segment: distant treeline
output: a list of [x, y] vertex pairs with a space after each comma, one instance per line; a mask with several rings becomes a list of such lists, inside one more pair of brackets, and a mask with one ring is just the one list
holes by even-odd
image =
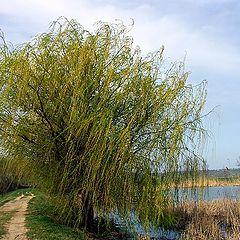
[[231, 169], [225, 168], [226, 169], [212, 170], [208, 170], [207, 172], [207, 176], [211, 178], [218, 178], [235, 177], [240, 177], [240, 168]]

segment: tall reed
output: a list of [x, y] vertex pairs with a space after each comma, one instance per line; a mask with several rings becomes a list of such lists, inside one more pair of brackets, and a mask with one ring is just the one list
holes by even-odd
[[236, 240], [240, 239], [240, 202], [237, 200], [224, 199], [211, 202], [188, 203], [182, 204], [181, 208], [188, 216], [189, 220], [186, 225], [186, 228], [182, 237], [183, 240], [221, 240], [226, 239]]

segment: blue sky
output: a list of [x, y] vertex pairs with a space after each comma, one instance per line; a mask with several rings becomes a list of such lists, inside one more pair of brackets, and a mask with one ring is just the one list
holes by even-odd
[[48, 30], [49, 24], [60, 16], [64, 16], [70, 19], [75, 18], [87, 29], [93, 29], [93, 24], [99, 20], [113, 22], [117, 19], [123, 20], [126, 25], [131, 24], [131, 18], [134, 19], [135, 24], [131, 34], [134, 38], [135, 44], [140, 46], [144, 53], [158, 49], [162, 44], [166, 48], [165, 55], [170, 61], [181, 60], [186, 56], [186, 70], [191, 72], [189, 83], [197, 83], [206, 79], [208, 83], [208, 97], [205, 112], [217, 106], [214, 112], [206, 121], [206, 126], [211, 129], [212, 134], [204, 153], [207, 159], [210, 168], [236, 167], [236, 160], [240, 155], [240, 121], [240, 33], [239, 29], [240, 23], [240, 0], [170, 0], [166, 1], [160, 0], [136, 0], [132, 1], [126, 0], [87, 0], [13, 0], [1, 2], [0, 15], [0, 29], [4, 32], [6, 40], [14, 44], [19, 44], [29, 40], [37, 34]]

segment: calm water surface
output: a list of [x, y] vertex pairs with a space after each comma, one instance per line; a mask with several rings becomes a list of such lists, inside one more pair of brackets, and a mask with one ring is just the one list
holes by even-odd
[[240, 199], [240, 186], [216, 186], [218, 187], [198, 188], [192, 189], [192, 190], [188, 188], [184, 189], [178, 190], [179, 199], [185, 200], [201, 200], [210, 201], [217, 200], [225, 198], [230, 199]]

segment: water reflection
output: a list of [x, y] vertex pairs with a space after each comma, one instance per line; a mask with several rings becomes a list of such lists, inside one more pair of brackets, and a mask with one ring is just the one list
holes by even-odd
[[[125, 231], [135, 234], [139, 236], [148, 236], [152, 239], [157, 240], [175, 240], [179, 239], [181, 234], [179, 231], [173, 230], [168, 230], [160, 228], [155, 229], [157, 228], [150, 227], [146, 232], [144, 228], [141, 224], [140, 224], [136, 217], [134, 213], [131, 214], [131, 218], [127, 220], [122, 219], [118, 213], [114, 213], [113, 215], [112, 213], [112, 219], [115, 221], [116, 225], [120, 227]], [[129, 239], [136, 239], [133, 237]]]

